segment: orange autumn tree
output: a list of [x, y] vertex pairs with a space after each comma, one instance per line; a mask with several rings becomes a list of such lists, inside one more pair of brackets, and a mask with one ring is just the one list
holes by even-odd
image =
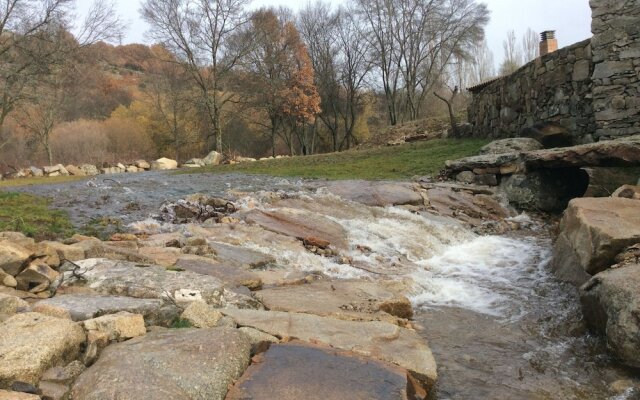
[[242, 62], [242, 89], [250, 96], [253, 107], [266, 115], [269, 122], [268, 128], [272, 145], [272, 153], [275, 154], [276, 138], [281, 138], [292, 155], [297, 153], [298, 148], [302, 154], [312, 152], [314, 138], [307, 133], [309, 124], [314, 124], [316, 115], [320, 112], [320, 98], [314, 83], [314, 72], [308, 52], [294, 24], [281, 18], [272, 9], [261, 9], [253, 14], [250, 27], [244, 34], [244, 40], [252, 40], [251, 50], [247, 53]]

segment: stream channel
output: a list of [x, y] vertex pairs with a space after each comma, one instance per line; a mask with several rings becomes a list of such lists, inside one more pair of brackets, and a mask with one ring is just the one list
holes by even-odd
[[[415, 321], [432, 349], [439, 367], [438, 399], [562, 399], [617, 400], [640, 399], [640, 393], [620, 386], [621, 381], [638, 378], [638, 372], [625, 369], [607, 355], [603, 342], [588, 333], [583, 324], [576, 288], [556, 282], [548, 269], [552, 242], [544, 222], [531, 220], [527, 228], [505, 236], [479, 236], [453, 222], [425, 214], [413, 214], [399, 207], [373, 208], [342, 201], [321, 191], [323, 182], [235, 174], [215, 175], [198, 174], [172, 175], [161, 171], [140, 174], [100, 176], [88, 180], [64, 184], [35, 186], [12, 189], [52, 198], [52, 206], [68, 212], [77, 227], [102, 218], [119, 218], [124, 226], [154, 225], [149, 219], [165, 201], [174, 201], [195, 192], [224, 197], [231, 190], [242, 208], [267, 208], [265, 191], [285, 193], [325, 205], [324, 209], [333, 209], [331, 217], [347, 230], [353, 258], [386, 271], [386, 276], [410, 282], [411, 292], [407, 294], [416, 309]], [[344, 265], [335, 264], [314, 254], [290, 254], [280, 252], [273, 255], [282, 263], [298, 268], [319, 270], [336, 278], [373, 278], [363, 271]], [[371, 248], [370, 255], [354, 251], [357, 245]], [[157, 229], [178, 229], [157, 225]]]

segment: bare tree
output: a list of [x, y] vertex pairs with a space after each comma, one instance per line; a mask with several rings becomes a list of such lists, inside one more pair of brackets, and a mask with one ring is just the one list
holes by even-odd
[[472, 84], [478, 84], [496, 76], [494, 57], [493, 53], [488, 46], [486, 41], [484, 40], [473, 47], [472, 54], [473, 58], [470, 64], [471, 70], [471, 75], [468, 81]]
[[484, 35], [484, 27], [488, 21], [488, 11], [486, 5], [469, 0], [355, 0], [358, 12], [364, 23], [368, 25], [371, 43], [374, 50], [374, 58], [381, 73], [381, 80], [387, 103], [390, 123], [394, 125], [405, 118], [412, 120], [418, 118], [423, 103], [430, 90], [437, 82], [440, 75], [456, 55], [461, 56], [469, 51], [471, 46], [482, 39]]
[[523, 62], [527, 63], [539, 57], [540, 53], [539, 39], [539, 35], [532, 28], [528, 28], [522, 38]]
[[163, 45], [175, 54], [200, 91], [203, 109], [206, 111], [211, 130], [207, 137], [213, 141], [213, 150], [222, 151], [222, 118], [224, 107], [234, 99], [234, 94], [225, 90], [225, 83], [234, 67], [247, 49], [245, 46], [230, 46], [233, 37], [249, 19], [244, 9], [250, 0], [145, 0], [140, 10], [143, 17], [151, 26], [149, 36]]
[[504, 59], [500, 67], [500, 75], [506, 75], [515, 72], [519, 67], [523, 65], [523, 56], [522, 51], [517, 42], [515, 32], [514, 30], [510, 30], [507, 34], [507, 38], [503, 42], [504, 55]]

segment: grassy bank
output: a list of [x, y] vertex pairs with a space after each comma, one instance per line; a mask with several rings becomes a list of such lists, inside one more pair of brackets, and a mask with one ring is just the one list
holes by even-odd
[[378, 180], [385, 179], [407, 179], [417, 175], [431, 175], [436, 174], [444, 168], [444, 162], [449, 159], [454, 159], [477, 154], [478, 150], [490, 141], [479, 139], [468, 139], [462, 140], [448, 139], [414, 143], [397, 146], [300, 157], [295, 157], [232, 165], [224, 165], [204, 168], [191, 171], [183, 171], [179, 173], [221, 173], [238, 172], [252, 174], [264, 174], [276, 176], [291, 176], [309, 178]]
[[87, 177], [69, 176], [59, 176], [55, 177], [34, 177], [5, 180], [0, 181], [0, 188], [7, 187], [15, 187], [35, 185], [41, 185], [63, 183], [75, 181], [84, 179]]
[[73, 235], [73, 228], [65, 212], [49, 209], [47, 200], [36, 196], [18, 193], [0, 191], [0, 231], [18, 231], [37, 239], [48, 239]]

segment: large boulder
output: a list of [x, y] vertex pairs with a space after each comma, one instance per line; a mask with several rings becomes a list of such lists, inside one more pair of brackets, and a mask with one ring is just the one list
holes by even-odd
[[20, 245], [6, 241], [0, 241], [0, 268], [9, 275], [16, 276], [25, 268], [33, 253], [33, 252]]
[[241, 215], [247, 222], [259, 225], [264, 229], [281, 234], [303, 240], [310, 237], [318, 238], [327, 241], [333, 246], [339, 249], [348, 249], [348, 242], [346, 230], [339, 224], [320, 214], [315, 214], [294, 209], [281, 208], [274, 210], [267, 211], [253, 210]]
[[204, 165], [219, 165], [223, 160], [223, 155], [215, 151], [211, 151], [207, 156], [202, 159]]
[[145, 320], [148, 325], [157, 325], [168, 326], [180, 313], [179, 308], [169, 301], [167, 302], [160, 299], [138, 298], [119, 296], [110, 296], [91, 294], [70, 294], [68, 295], [61, 295], [38, 302], [33, 309], [38, 312], [40, 308], [49, 307], [54, 307], [66, 311], [71, 319], [75, 321], [82, 321], [108, 314], [112, 314], [124, 311], [143, 315]]
[[81, 164], [79, 168], [88, 176], [92, 176], [99, 175], [99, 171], [97, 167], [95, 165], [89, 164]]
[[510, 138], [506, 139], [503, 139], [491, 142], [480, 149], [480, 154], [501, 154], [519, 152], [538, 150], [543, 148], [542, 144], [536, 140], [531, 138]]
[[[627, 247], [640, 242], [640, 201], [623, 198], [580, 198], [571, 201], [560, 223], [560, 233], [554, 249], [552, 268], [560, 278], [579, 284], [583, 283], [588, 277], [606, 269], [615, 263], [614, 258]], [[581, 270], [588, 275], [581, 274]]]
[[345, 199], [371, 206], [410, 205], [424, 205], [424, 198], [417, 192], [416, 192], [411, 184], [405, 183], [378, 182], [362, 181], [338, 181], [328, 184], [327, 189], [330, 192]]
[[165, 158], [161, 158], [157, 160], [152, 162], [150, 168], [152, 170], [168, 170], [177, 169], [178, 165], [177, 161], [171, 159]]
[[311, 399], [336, 400], [350, 399], [355, 400], [404, 400], [412, 398], [413, 393], [406, 393], [411, 386], [408, 380], [406, 371], [400, 368], [331, 348], [295, 342], [291, 343], [272, 345], [258, 364], [251, 365], [244, 376], [230, 391], [225, 399], [229, 400], [251, 399], [256, 400], [288, 400]]
[[589, 186], [589, 177], [585, 171], [575, 168], [558, 168], [560, 169], [535, 171], [524, 174], [517, 174], [502, 178], [500, 189], [505, 192], [510, 203], [522, 209], [537, 211], [555, 212], [564, 210], [571, 199], [583, 196]]
[[360, 322], [348, 321], [306, 314], [269, 311], [222, 309], [223, 314], [231, 316], [239, 326], [251, 327], [280, 338], [291, 338], [313, 343], [322, 343], [341, 350], [352, 351], [358, 354], [399, 365], [408, 370], [429, 390], [437, 380], [436, 364], [431, 351], [424, 340], [415, 331], [384, 322], [378, 321]]
[[251, 346], [247, 337], [238, 330], [229, 328], [215, 328], [213, 329], [179, 329], [150, 333], [145, 336], [110, 346], [104, 350], [97, 362], [79, 377], [72, 388], [71, 397], [75, 400], [154, 400], [161, 399], [184, 400], [203, 399], [224, 400], [229, 387], [242, 375], [249, 363]]
[[77, 176], [86, 176], [87, 174], [80, 168], [76, 166], [72, 165], [68, 165], [64, 168], [69, 172], [70, 175]]
[[51, 317], [36, 313], [24, 313], [15, 315], [0, 325], [0, 388], [7, 388], [15, 381], [21, 381], [36, 384], [45, 370], [53, 366], [69, 362], [75, 359], [79, 353], [81, 345], [85, 342], [85, 333], [79, 325], [71, 321]]
[[640, 264], [633, 264], [627, 266], [611, 269], [598, 273], [580, 289], [581, 300], [584, 317], [592, 330], [606, 337], [608, 348], [619, 358], [628, 365], [640, 369]]
[[[208, 303], [219, 307], [229, 305], [242, 308], [258, 308], [262, 306], [252, 297], [227, 289], [220, 280], [214, 277], [186, 271], [171, 271], [159, 266], [147, 265], [142, 265], [130, 262], [101, 259], [89, 259], [77, 262], [82, 269], [83, 279], [72, 284], [79, 285], [86, 285], [100, 294], [124, 296], [146, 299], [166, 299], [179, 297], [180, 293], [187, 292], [194, 293], [193, 300], [202, 299]], [[65, 272], [65, 282], [73, 281], [71, 272]]]

